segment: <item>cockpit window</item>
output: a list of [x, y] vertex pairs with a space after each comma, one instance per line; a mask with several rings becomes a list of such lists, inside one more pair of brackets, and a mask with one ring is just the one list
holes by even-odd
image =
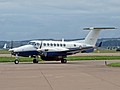
[[29, 42], [28, 44], [30, 45], [39, 46], [41, 44], [33, 42]]
[[36, 45], [39, 46], [41, 44], [37, 43]]
[[30, 42], [27, 44], [31, 45], [35, 45], [35, 42]]

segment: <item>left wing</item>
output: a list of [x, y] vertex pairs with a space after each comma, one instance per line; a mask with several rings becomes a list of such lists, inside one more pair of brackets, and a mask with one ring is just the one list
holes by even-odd
[[86, 50], [94, 49], [94, 48], [90, 46], [86, 46], [86, 47], [72, 48], [63, 48], [59, 47], [58, 49], [58, 47], [54, 48], [46, 48], [38, 49], [38, 50], [40, 53], [40, 55], [49, 56], [63, 56], [75, 54], [83, 51]]

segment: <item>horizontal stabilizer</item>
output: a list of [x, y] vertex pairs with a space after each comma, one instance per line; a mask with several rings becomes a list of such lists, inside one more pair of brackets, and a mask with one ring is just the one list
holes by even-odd
[[83, 30], [99, 30], [112, 29], [118, 29], [114, 27], [91, 27], [89, 28], [83, 28]]

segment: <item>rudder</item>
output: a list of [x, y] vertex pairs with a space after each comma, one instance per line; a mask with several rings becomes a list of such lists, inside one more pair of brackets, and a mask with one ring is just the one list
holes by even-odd
[[93, 27], [89, 28], [84, 28], [84, 30], [91, 30], [88, 34], [85, 39], [85, 42], [84, 43], [94, 46], [95, 46], [96, 43], [100, 32], [101, 30], [105, 30], [110, 29], [108, 30], [113, 29], [117, 29], [114, 27], [104, 27], [100, 28], [102, 27], [98, 27], [96, 28]]

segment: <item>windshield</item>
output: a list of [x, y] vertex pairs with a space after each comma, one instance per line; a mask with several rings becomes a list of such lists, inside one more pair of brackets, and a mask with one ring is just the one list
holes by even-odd
[[40, 44], [35, 42], [29, 42], [28, 45], [32, 45], [36, 48], [39, 48], [40, 46]]
[[28, 42], [28, 45], [35, 45], [35, 42]]

